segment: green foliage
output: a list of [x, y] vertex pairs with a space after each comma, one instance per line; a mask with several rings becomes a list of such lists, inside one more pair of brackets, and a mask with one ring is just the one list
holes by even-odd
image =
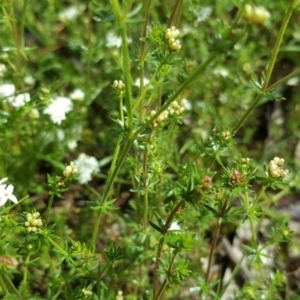
[[[290, 226], [292, 215], [280, 213], [281, 201], [290, 194], [295, 197], [300, 186], [299, 149], [299, 47], [300, 39], [297, 33], [297, 18], [298, 0], [272, 2], [264, 0], [256, 2], [230, 0], [220, 1], [122, 1], [33, 1], [4, 1], [0, 2], [0, 48], [0, 261], [0, 296], [4, 299], [152, 299], [223, 299], [233, 284], [229, 299], [296, 299], [299, 292], [293, 284], [287, 260], [299, 251], [298, 238]], [[238, 233], [247, 226], [247, 234]], [[239, 257], [233, 257], [233, 246]]]

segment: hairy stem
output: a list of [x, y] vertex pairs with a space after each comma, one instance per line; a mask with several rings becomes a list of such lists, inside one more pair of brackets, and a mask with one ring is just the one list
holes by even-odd
[[184, 205], [185, 201], [186, 200], [183, 200], [177, 204], [172, 211], [167, 220], [162, 231], [162, 236], [160, 239], [157, 250], [155, 266], [154, 272], [153, 285], [153, 299], [157, 299], [155, 298], [158, 292], [158, 283], [159, 285], [158, 278], [159, 260], [161, 256], [163, 246], [165, 238], [164, 236], [167, 232], [175, 215], [180, 208]]

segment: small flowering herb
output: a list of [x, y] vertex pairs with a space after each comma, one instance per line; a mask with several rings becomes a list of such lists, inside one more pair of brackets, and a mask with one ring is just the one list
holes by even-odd
[[[257, 1], [211, 1], [208, 7], [200, 1], [73, 1], [71, 6], [65, 1], [51, 0], [48, 5], [34, 1], [7, 1], [1, 1], [0, 106], [0, 226], [0, 299], [150, 299], [154, 300], [189, 299], [298, 299], [298, 285], [290, 278], [298, 273], [290, 268], [291, 262], [299, 253], [297, 234], [298, 210], [295, 192], [300, 188], [299, 98], [296, 92], [300, 73], [295, 48], [300, 42], [295, 22], [289, 25], [290, 20], [296, 19], [299, 0], [265, 2], [266, 7], [258, 6]], [[285, 159], [275, 156], [276, 152], [285, 154]], [[20, 194], [29, 195], [21, 199], [15, 197]], [[264, 158], [270, 155], [274, 158], [269, 162]], [[287, 103], [281, 102], [284, 95]]]

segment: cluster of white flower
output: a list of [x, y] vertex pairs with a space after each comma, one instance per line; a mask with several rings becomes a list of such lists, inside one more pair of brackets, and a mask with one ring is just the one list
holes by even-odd
[[71, 111], [73, 107], [73, 103], [70, 98], [59, 96], [55, 98], [54, 98], [52, 102], [44, 109], [44, 113], [49, 115], [51, 120], [55, 123], [60, 125], [62, 121], [66, 119], [66, 114], [70, 112]]
[[84, 100], [85, 95], [81, 89], [78, 88], [74, 90], [69, 96], [72, 100], [76, 101], [80, 101]]
[[92, 291], [91, 291], [87, 289], [84, 288], [81, 290], [84, 297], [85, 298], [90, 298], [92, 295]]
[[269, 172], [270, 176], [277, 178], [283, 178], [288, 174], [288, 170], [287, 169], [283, 169], [282, 167], [284, 163], [284, 158], [274, 157], [274, 159], [269, 162]]
[[29, 93], [22, 93], [15, 96], [16, 89], [15, 88], [14, 84], [7, 83], [0, 85], [0, 98], [5, 98], [4, 100], [11, 105], [16, 108], [19, 108], [23, 106], [23, 105], [31, 100], [30, 95]]
[[77, 175], [78, 173], [78, 171], [77, 167], [73, 161], [72, 162], [71, 160], [70, 165], [66, 166], [65, 170], [63, 171], [63, 175], [67, 178], [73, 177]]
[[120, 91], [124, 90], [125, 86], [126, 85], [122, 82], [124, 81], [118, 80], [114, 80], [113, 85], [113, 87]]
[[[182, 99], [181, 102], [175, 101], [171, 102], [168, 108], [162, 112], [161, 113], [154, 121], [153, 124], [154, 127], [156, 127], [163, 122], [168, 119], [169, 115], [179, 116], [183, 114], [186, 108], [185, 106], [187, 102], [185, 99]], [[151, 116], [154, 116], [157, 112], [154, 110], [151, 111]]]
[[196, 11], [196, 16], [197, 18], [195, 22], [197, 24], [204, 21], [208, 19], [211, 14], [213, 10], [212, 7], [208, 6], [203, 6], [197, 13]]
[[58, 14], [58, 18], [62, 21], [71, 21], [75, 19], [80, 14], [80, 10], [77, 7], [73, 6], [69, 6]]
[[176, 40], [180, 33], [180, 31], [173, 26], [172, 27], [167, 29], [165, 36], [165, 38], [168, 44], [171, 51], [178, 51], [181, 49], [181, 45], [179, 40]]
[[27, 227], [27, 231], [30, 232], [36, 232], [39, 226], [40, 228], [43, 224], [42, 225], [42, 220], [39, 212], [36, 212], [32, 214], [30, 213], [27, 214], [26, 219], [25, 226]]
[[82, 184], [88, 183], [92, 178], [92, 176], [100, 171], [99, 164], [99, 163], [95, 157], [89, 156], [83, 153], [81, 153], [77, 159], [74, 162], [77, 167], [78, 173], [79, 171], [78, 181]]
[[18, 201], [15, 195], [13, 195], [13, 193], [14, 187], [11, 185], [2, 184], [9, 178], [4, 178], [0, 180], [0, 206], [2, 206], [9, 200], [17, 204], [18, 202]]
[[253, 6], [249, 4], [246, 4], [244, 10], [244, 18], [249, 21], [253, 23], [258, 25], [262, 25], [266, 23], [269, 19], [271, 15], [270, 14], [264, 7], [260, 6]]
[[123, 294], [123, 292], [122, 291], [118, 291], [118, 293], [116, 299], [117, 300], [123, 300], [124, 299]]

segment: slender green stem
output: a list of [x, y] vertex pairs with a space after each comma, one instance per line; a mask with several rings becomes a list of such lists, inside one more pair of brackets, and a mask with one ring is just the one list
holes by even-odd
[[22, 13], [20, 23], [19, 29], [20, 41], [21, 46], [24, 47], [24, 32], [26, 16], [26, 12], [27, 8], [28, 0], [24, 0], [22, 9]]
[[[145, 15], [145, 19], [142, 32], [142, 37], [141, 42], [139, 59], [140, 65], [139, 77], [140, 79], [140, 93], [143, 91], [144, 87], [144, 77], [145, 57], [146, 57], [145, 50], [145, 42], [144, 38], [146, 37], [148, 21], [149, 20], [149, 16], [152, 0], [148, 0], [147, 3]], [[140, 101], [140, 118], [142, 121], [143, 115], [143, 108], [142, 110], [143, 105], [143, 101]]]
[[155, 72], [151, 77], [149, 81], [141, 92], [140, 96], [138, 98], [135, 102], [134, 106], [133, 107], [133, 111], [135, 111], [140, 105], [143, 101], [145, 97], [146, 93], [150, 87], [156, 79], [157, 75], [165, 63], [166, 63], [168, 56], [166, 56], [160, 64], [156, 71]]
[[171, 26], [172, 25], [177, 26], [178, 24], [178, 22], [176, 22], [178, 18], [178, 14], [179, 15], [181, 14], [179, 13], [181, 10], [182, 4], [182, 0], [177, 0], [174, 6], [173, 5], [173, 9], [167, 25], [169, 29]]
[[50, 214], [53, 203], [54, 197], [56, 195], [52, 194], [51, 193], [50, 197], [47, 207], [46, 215], [45, 219], [45, 223], [47, 224], [49, 219]]
[[169, 267], [168, 268], [167, 275], [162, 284], [159, 290], [155, 299], [155, 300], [159, 300], [163, 294], [164, 291], [166, 287], [168, 280], [168, 278], [166, 277], [170, 276], [172, 271], [175, 260], [177, 253], [177, 251], [175, 250], [172, 256]]
[[298, 0], [293, 0], [290, 4], [290, 5], [285, 14], [281, 27], [277, 36], [276, 40], [268, 66], [266, 73], [265, 80], [261, 89], [262, 93], [256, 96], [256, 97], [251, 104], [249, 108], [243, 116], [238, 122], [235, 126], [233, 130], [234, 132], [238, 131], [238, 130], [247, 119], [254, 110], [259, 103], [260, 99], [261, 100], [265, 93], [271, 90], [271, 87], [274, 88], [274, 84], [270, 87], [268, 87], [269, 82], [272, 74], [277, 57], [283, 37], [286, 30], [287, 25], [290, 19], [292, 13], [296, 6], [298, 2]]
[[25, 263], [24, 266], [24, 270], [23, 281], [22, 279], [23, 284], [27, 285], [28, 275], [28, 267], [30, 259], [30, 255], [29, 253], [26, 257]]
[[251, 104], [249, 108], [245, 113], [243, 116], [234, 127], [233, 130], [234, 133], [236, 133], [243, 124], [254, 110], [264, 95], [262, 94], [258, 94]]
[[120, 23], [120, 27], [122, 40], [123, 65], [124, 72], [125, 88], [125, 102], [127, 111], [128, 123], [129, 130], [131, 133], [133, 123], [132, 96], [131, 84], [130, 67], [130, 61], [128, 49], [127, 36], [127, 27], [125, 22], [121, 22], [123, 23]]
[[17, 26], [16, 25], [16, 20], [15, 18], [13, 5], [12, 4], [11, 11], [11, 15], [9, 15], [4, 4], [2, 7], [3, 14], [6, 20], [8, 20], [13, 34], [16, 46], [17, 53], [16, 58], [16, 64], [15, 64], [17, 72], [17, 83], [18, 89], [22, 87], [22, 85], [23, 81], [21, 80], [22, 66], [22, 53], [21, 55], [22, 50], [22, 46]]
[[4, 285], [4, 291], [8, 291], [9, 293], [14, 295], [18, 297], [21, 300], [23, 299], [19, 292], [14, 285], [9, 277], [4, 273], [2, 268], [0, 268], [0, 273], [1, 281]]
[[[132, 132], [133, 119], [132, 102], [133, 104], [132, 97], [131, 85], [130, 66], [130, 61], [128, 48], [127, 35], [127, 13], [130, 13], [126, 11], [122, 13], [120, 6], [117, 0], [112, 0], [111, 3], [113, 11], [116, 17], [116, 20], [119, 24], [121, 34], [122, 42], [123, 67], [124, 76], [125, 84], [125, 102], [127, 111], [128, 123], [129, 131]], [[127, 2], [126, 10], [130, 9], [132, 4], [132, 0]]]
[[[132, 139], [128, 140], [119, 156], [120, 145], [122, 141], [120, 137], [119, 142], [119, 143], [116, 148], [114, 153], [113, 160], [111, 165], [109, 174], [104, 189], [103, 194], [99, 202], [99, 205], [102, 206], [106, 201], [109, 195], [111, 187], [123, 162], [129, 150], [132, 145], [133, 141]], [[91, 240], [91, 249], [95, 249], [96, 244], [96, 240], [99, 229], [100, 222], [102, 214], [102, 213], [101, 209], [100, 211], [99, 209], [97, 218], [95, 223], [93, 232]]]
[[147, 165], [148, 157], [148, 144], [150, 143], [151, 139], [151, 132], [148, 137], [148, 139], [143, 152], [143, 188], [145, 189], [144, 200], [144, 208], [143, 206], [144, 214], [144, 228], [146, 229], [148, 225], [148, 196], [147, 177], [147, 172], [148, 163]]
[[120, 22], [123, 18], [121, 10], [119, 3], [119, 1], [117, 0], [110, 0], [110, 1], [112, 8], [113, 11], [115, 15], [118, 22]]
[[253, 202], [252, 207], [255, 207], [257, 205], [258, 201], [264, 193], [267, 187], [268, 186], [263, 185], [260, 189], [255, 198]]
[[120, 119], [124, 125], [125, 123], [125, 122], [123, 110], [123, 96], [120, 92], [119, 99], [119, 105], [120, 115]]
[[0, 274], [0, 284], [1, 290], [5, 293], [7, 293], [7, 289], [6, 284], [5, 284], [3, 279], [1, 275], [1, 271]]
[[257, 241], [257, 236], [254, 224], [254, 221], [252, 217], [251, 208], [249, 200], [249, 196], [247, 192], [245, 195], [246, 211], [247, 209], [247, 211], [250, 224], [253, 240], [255, 241], [256, 244]]
[[89, 1], [87, 8], [88, 8], [88, 15], [87, 34], [87, 52], [88, 50], [87, 57], [86, 77], [85, 82], [85, 93], [87, 96], [89, 89], [89, 85], [91, 72], [92, 50], [91, 52], [92, 44], [91, 42], [92, 40], [93, 23], [92, 16], [92, 10], [91, 5], [92, 7], [92, 1]]
[[209, 278], [211, 266], [212, 262], [213, 254], [215, 250], [221, 226], [221, 220], [226, 210], [229, 199], [230, 198], [226, 199], [223, 205], [219, 215], [219, 219], [215, 228], [213, 235], [212, 244], [211, 244], [209, 256], [207, 269], [206, 271], [205, 282], [207, 283]]
[[209, 256], [207, 269], [206, 271], [205, 282], [207, 283], [209, 278], [210, 272], [212, 261], [213, 255], [216, 245], [220, 230], [221, 224], [222, 223], [218, 222], [214, 230], [212, 243], [211, 243]]
[[47, 235], [45, 236], [51, 245], [55, 248], [67, 259], [75, 266], [76, 266], [76, 263], [72, 258], [67, 251], [66, 251], [60, 246], [52, 239], [48, 236]]
[[266, 73], [265, 80], [262, 87], [262, 91], [264, 91], [267, 89], [274, 67], [280, 47], [284, 35], [291, 16], [293, 11], [295, 8], [298, 2], [298, 0], [292, 0], [284, 16], [283, 23], [282, 21], [281, 27], [277, 36], [276, 40], [268, 66]]
[[107, 269], [108, 269], [111, 264], [110, 262], [106, 262], [105, 266], [103, 267], [99, 275], [98, 275], [96, 280], [99, 281], [101, 280], [103, 275]]
[[175, 215], [180, 208], [184, 205], [185, 202], [186, 201], [182, 200], [175, 206], [168, 218], [166, 222], [162, 231], [162, 235], [159, 241], [158, 247], [157, 249], [155, 265], [153, 283], [153, 299], [157, 299], [154, 297], [156, 297], [158, 289], [159, 282], [158, 279], [159, 259], [160, 259], [164, 242], [165, 238], [164, 236], [167, 232]]
[[161, 113], [163, 111], [168, 107], [171, 102], [177, 99], [177, 98], [186, 88], [189, 85], [201, 74], [212, 61], [218, 57], [218, 53], [213, 53], [208, 57], [204, 63], [194, 70], [175, 92], [161, 107], [161, 108], [157, 110], [156, 114], [154, 115], [137, 130], [133, 133], [134, 138], [135, 137], [140, 133], [144, 131], [149, 125], [153, 123], [153, 122]]
[[300, 75], [300, 68], [298, 69], [297, 69], [291, 73], [279, 80], [270, 86], [266, 89], [266, 92], [270, 92], [271, 91], [277, 87], [288, 81], [290, 79], [298, 75], [299, 73]]

